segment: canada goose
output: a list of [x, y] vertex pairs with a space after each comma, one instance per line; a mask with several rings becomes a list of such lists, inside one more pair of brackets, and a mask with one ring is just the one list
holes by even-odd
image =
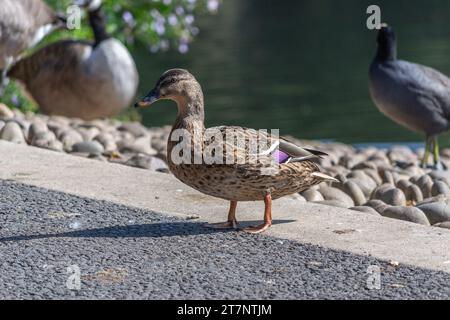
[[[201, 87], [193, 75], [182, 69], [173, 69], [164, 73], [149, 94], [136, 104], [136, 107], [145, 107], [163, 99], [174, 100], [178, 105], [178, 114], [169, 139], [167, 156], [170, 169], [179, 180], [202, 193], [230, 201], [230, 208], [227, 222], [210, 226], [217, 228], [235, 228], [237, 225], [236, 214], [237, 201], [265, 201], [264, 223], [259, 226], [243, 229], [250, 233], [260, 233], [268, 229], [272, 223], [272, 200], [303, 191], [310, 187], [325, 181], [338, 181], [320, 172], [319, 166], [312, 160], [327, 155], [323, 152], [305, 149], [282, 138], [278, 139], [263, 132], [234, 126], [224, 126], [206, 129], [204, 125], [204, 99]], [[176, 157], [180, 155], [179, 144], [175, 135], [182, 133], [182, 141], [191, 141], [192, 145], [187, 145], [188, 150], [183, 148], [183, 158], [187, 154], [194, 155], [182, 161]], [[249, 143], [237, 143], [233, 137], [240, 137], [242, 141], [270, 145], [267, 151], [256, 153]], [[215, 150], [209, 154], [218, 162], [206, 160], [208, 150]], [[230, 159], [230, 155], [232, 160], [225, 163], [222, 159]], [[201, 160], [198, 164], [197, 159]]]
[[56, 29], [65, 25], [65, 18], [58, 16], [43, 0], [0, 0], [0, 70], [2, 78], [0, 82], [0, 92], [7, 83], [6, 73], [8, 69], [25, 50], [34, 46], [38, 43], [47, 35]]
[[397, 59], [397, 47], [395, 34], [393, 29], [385, 25], [379, 30], [378, 39], [378, 49], [370, 68], [370, 91], [373, 101], [381, 112], [399, 124], [414, 131], [426, 134], [426, 149], [422, 164], [427, 167], [430, 152], [433, 152], [434, 164], [435, 168], [439, 169], [443, 167], [439, 157], [438, 135], [450, 129], [450, 79], [441, 73], [429, 67]]
[[16, 63], [8, 73], [10, 77], [18, 80], [25, 85], [27, 91], [37, 103], [43, 113], [47, 114], [81, 118], [87, 120], [113, 116], [132, 103], [135, 97], [139, 80], [138, 74], [135, 63], [129, 52], [121, 42], [113, 38], [106, 32], [101, 0], [82, 0], [76, 2], [87, 9], [90, 23], [94, 33], [95, 39], [93, 43], [85, 41], [71, 40], [62, 40], [42, 48], [32, 55]]

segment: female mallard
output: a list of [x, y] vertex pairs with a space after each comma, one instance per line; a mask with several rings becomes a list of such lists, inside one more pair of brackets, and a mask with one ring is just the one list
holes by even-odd
[[[204, 126], [204, 102], [201, 86], [187, 70], [173, 69], [164, 73], [153, 90], [136, 105], [142, 107], [147, 106], [159, 100], [168, 99], [177, 102], [179, 112], [168, 142], [168, 161], [170, 169], [179, 180], [202, 193], [231, 201], [227, 222], [211, 225], [216, 228], [234, 228], [238, 225], [235, 216], [238, 201], [254, 201], [263, 200], [265, 204], [264, 223], [259, 226], [243, 229], [251, 233], [259, 233], [268, 229], [272, 223], [272, 200], [303, 191], [308, 188], [324, 181], [336, 180], [320, 172], [318, 165], [311, 160], [326, 154], [318, 151], [303, 149], [284, 139], [280, 139], [266, 132], [238, 127], [214, 127], [206, 130]], [[261, 147], [254, 148], [255, 144]]]

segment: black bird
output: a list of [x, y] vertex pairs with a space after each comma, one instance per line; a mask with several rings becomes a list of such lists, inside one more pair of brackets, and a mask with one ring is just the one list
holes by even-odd
[[450, 129], [450, 79], [438, 71], [429, 67], [397, 59], [397, 45], [395, 33], [391, 27], [384, 25], [379, 31], [377, 40], [378, 48], [374, 59], [370, 67], [369, 80], [370, 93], [375, 104], [381, 112], [399, 124], [413, 131], [426, 134], [425, 154], [422, 163], [425, 168], [428, 164], [429, 156], [433, 152], [434, 164], [434, 169], [443, 169], [439, 154], [438, 135]]

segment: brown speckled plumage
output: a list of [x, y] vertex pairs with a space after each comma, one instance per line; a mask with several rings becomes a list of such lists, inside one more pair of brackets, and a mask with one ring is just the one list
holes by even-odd
[[[168, 160], [170, 169], [175, 176], [184, 183], [203, 193], [216, 197], [232, 201], [250, 201], [263, 200], [268, 193], [275, 199], [298, 192], [303, 191], [310, 187], [324, 181], [310, 174], [321, 171], [315, 162], [308, 161], [284, 164], [279, 165], [270, 155], [259, 157], [256, 161], [246, 161], [242, 164], [185, 164], [177, 165], [172, 162], [171, 157], [172, 150], [178, 142], [168, 141]], [[240, 134], [246, 135], [249, 140], [257, 136], [257, 131], [238, 127], [216, 127], [208, 130], [218, 130], [223, 133], [225, 155], [232, 152], [236, 158], [242, 153], [246, 160], [252, 157], [248, 152], [248, 148], [240, 148], [234, 144], [226, 143], [226, 130], [232, 129]], [[181, 125], [172, 129], [186, 129], [193, 134], [191, 127]], [[277, 172], [273, 174], [264, 174], [265, 170]], [[203, 140], [201, 150], [208, 144]]]
[[[267, 229], [271, 224], [271, 200], [303, 191], [312, 186], [333, 178], [320, 173], [320, 167], [314, 162], [306, 159], [295, 162], [279, 164], [271, 154], [266, 152], [277, 140], [288, 141], [256, 130], [232, 126], [226, 126], [204, 129], [204, 118], [203, 94], [200, 86], [196, 80], [189, 72], [179, 69], [175, 69], [165, 72], [153, 90], [139, 105], [145, 106], [161, 99], [168, 99], [177, 101], [179, 112], [172, 131], [180, 129], [189, 132], [194, 142], [190, 150], [192, 159], [199, 155], [203, 155], [204, 150], [212, 145], [212, 141], [204, 138], [205, 130], [220, 133], [222, 141], [213, 143], [216, 150], [224, 150], [223, 157], [233, 155], [247, 160], [242, 163], [222, 164], [178, 164], [174, 162], [172, 153], [181, 140], [168, 141], [168, 159], [170, 170], [180, 181], [205, 194], [231, 201], [229, 220], [225, 226], [232, 227], [236, 224], [234, 216], [237, 201], [258, 201], [263, 199], [266, 203], [265, 223], [262, 227], [253, 228], [250, 232], [261, 232]], [[233, 143], [225, 138], [230, 132], [234, 135], [238, 135], [247, 142], [262, 138], [268, 141], [267, 148], [260, 149], [257, 153], [250, 152], [248, 142], [242, 145]], [[307, 150], [297, 147], [303, 153], [314, 157], [315, 151]], [[284, 151], [281, 144], [279, 150]]]

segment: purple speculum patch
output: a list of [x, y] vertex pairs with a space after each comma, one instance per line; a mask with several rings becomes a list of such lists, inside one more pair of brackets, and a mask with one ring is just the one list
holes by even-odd
[[290, 155], [284, 152], [279, 150], [275, 150], [272, 154], [272, 157], [280, 164], [286, 163], [291, 157]]

